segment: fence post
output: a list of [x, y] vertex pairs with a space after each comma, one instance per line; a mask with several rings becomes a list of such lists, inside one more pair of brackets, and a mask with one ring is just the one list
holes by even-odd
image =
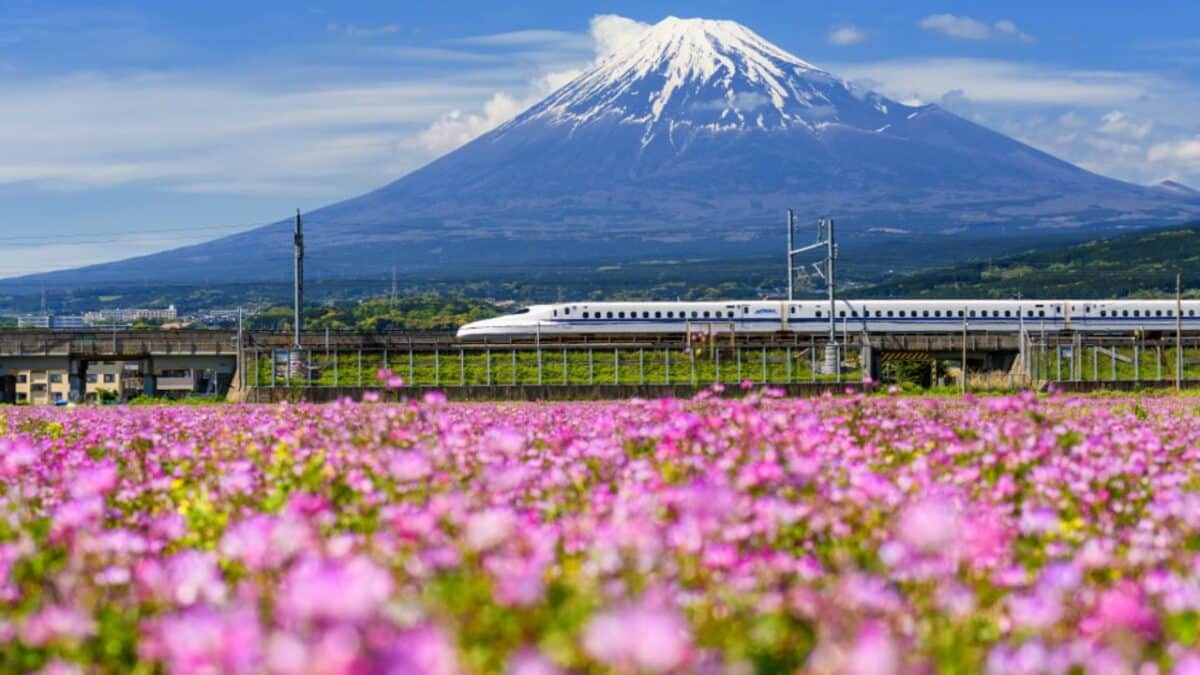
[[1098, 381], [1098, 347], [1094, 345], [1092, 349], [1093, 381]]
[[440, 387], [441, 383], [440, 378], [440, 348], [435, 345], [434, 355], [435, 367], [435, 372], [434, 385]]
[[511, 367], [512, 371], [511, 376], [511, 384], [515, 386], [518, 384], [518, 360], [516, 347], [513, 345], [511, 353]]
[[742, 360], [742, 353], [741, 346], [734, 346], [735, 351], [737, 374], [737, 381], [739, 386], [743, 379]]
[[562, 347], [562, 367], [563, 365], [562, 384], [565, 386], [569, 384], [569, 378], [568, 374], [569, 370], [569, 366], [568, 353], [566, 347]]
[[767, 349], [764, 345], [762, 348], [762, 370], [761, 374], [762, 384], [766, 384], [768, 380], [767, 365]]
[[614, 384], [620, 384], [619, 371], [620, 364], [619, 359], [619, 348], [614, 348]]
[[645, 385], [645, 368], [644, 351], [644, 347], [639, 349], [639, 385]]
[[1161, 342], [1157, 342], [1155, 346], [1156, 350], [1156, 378], [1159, 382], [1163, 379], [1162, 374], [1162, 349]]
[[461, 346], [459, 350], [460, 354], [459, 364], [460, 366], [460, 386], [466, 386], [465, 369], [465, 352]]
[[490, 347], [485, 347], [485, 356], [486, 362], [485, 366], [486, 382], [488, 386], [492, 386], [492, 360]]
[[793, 354], [792, 347], [788, 346], [785, 350], [786, 356], [786, 382], [791, 385], [793, 378]]
[[714, 382], [721, 382], [720, 365], [721, 361], [720, 356], [720, 352], [718, 347], [714, 347], [715, 359]]
[[415, 366], [414, 351], [410, 342], [408, 353], [408, 361], [409, 381], [410, 385], [415, 385]]
[[665, 384], [671, 384], [670, 365], [670, 347], [668, 346], [664, 349], [665, 375]]
[[340, 351], [334, 351], [333, 354], [334, 376], [334, 385], [335, 387], [339, 386], [340, 377], [339, 373]]
[[357, 386], [361, 388], [363, 385], [362, 351], [360, 347], [357, 351], [357, 371], [358, 375], [357, 379], [358, 381]]
[[587, 349], [588, 359], [588, 381], [589, 385], [594, 384], [594, 355], [593, 348], [589, 345]]
[[312, 359], [311, 354], [312, 352], [311, 348], [306, 351], [306, 364], [305, 362], [307, 387], [311, 389], [312, 387]]
[[1136, 337], [1133, 344], [1134, 380], [1136, 382], [1140, 381], [1140, 349]]

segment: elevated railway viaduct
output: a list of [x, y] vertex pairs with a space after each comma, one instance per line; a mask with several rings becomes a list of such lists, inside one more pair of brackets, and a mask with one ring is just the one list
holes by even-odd
[[[98, 364], [124, 363], [123, 396], [211, 394], [263, 400], [302, 396], [317, 399], [377, 387], [376, 371], [387, 367], [415, 389], [440, 388], [464, 397], [545, 397], [555, 387], [591, 387], [592, 395], [648, 395], [678, 393], [706, 387], [714, 382], [786, 385], [795, 393], [879, 380], [886, 363], [894, 360], [960, 362], [965, 353], [968, 371], [1002, 373], [1022, 384], [1051, 381], [1110, 380], [1156, 381], [1171, 373], [1173, 341], [1116, 336], [1082, 338], [1078, 333], [1034, 336], [1007, 333], [842, 335], [843, 357], [836, 373], [823, 370], [817, 355], [825, 348], [825, 337], [787, 334], [722, 336], [691, 342], [680, 336], [628, 336], [460, 341], [447, 333], [358, 333], [313, 331], [302, 334], [300, 350], [293, 349], [293, 335], [277, 332], [238, 332], [233, 330], [41, 331], [0, 331], [0, 402], [19, 402], [18, 392], [57, 375], [64, 384], [67, 400], [84, 400]], [[1184, 347], [1200, 356], [1200, 340], [1190, 337]], [[1184, 368], [1200, 364], [1183, 358]]]

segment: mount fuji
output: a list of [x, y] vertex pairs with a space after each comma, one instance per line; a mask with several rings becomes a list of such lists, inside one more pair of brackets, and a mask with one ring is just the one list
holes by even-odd
[[[908, 105], [865, 90], [784, 51], [737, 22], [668, 18], [508, 123], [380, 189], [305, 215], [309, 274], [346, 277], [380, 273], [396, 265], [412, 274], [464, 271], [484, 267], [716, 256], [782, 255], [783, 209], [794, 208], [805, 218], [835, 215], [844, 246], [862, 259], [952, 260], [1064, 236], [1175, 222], [1200, 214], [1200, 192], [1134, 185], [1094, 174], [932, 105]], [[290, 220], [232, 236], [140, 258], [37, 277], [75, 283], [109, 283], [129, 281], [190, 282], [217, 277], [237, 281], [286, 278], [290, 264]]]

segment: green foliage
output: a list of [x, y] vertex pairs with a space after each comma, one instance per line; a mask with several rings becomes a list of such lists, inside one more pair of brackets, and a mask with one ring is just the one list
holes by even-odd
[[[960, 297], [1006, 299], [1020, 296], [1030, 298], [1095, 297], [1160, 297], [1174, 294], [1176, 274], [1183, 271], [1186, 282], [1200, 283], [1197, 279], [1186, 279], [1188, 272], [1200, 266], [1200, 222], [1184, 226], [1101, 239], [1073, 246], [1048, 249], [993, 261], [973, 261], [949, 267], [917, 273], [867, 288], [862, 294], [869, 297], [941, 298]], [[1200, 288], [1186, 289], [1188, 297], [1200, 297]]]

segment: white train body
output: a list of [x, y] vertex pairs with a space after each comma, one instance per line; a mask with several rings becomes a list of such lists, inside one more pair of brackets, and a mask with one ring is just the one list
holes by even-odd
[[[459, 328], [458, 337], [464, 339], [495, 337], [702, 333], [772, 333], [787, 332], [818, 335], [828, 333], [830, 320], [828, 301], [705, 301], [697, 302], [587, 302], [534, 305], [513, 314], [469, 323]], [[1070, 331], [1108, 333], [1167, 332], [1176, 330], [1176, 301], [1169, 300], [840, 300], [835, 303], [835, 324], [839, 333], [937, 333], [962, 332], [965, 322], [969, 332]], [[1181, 320], [1184, 332], [1200, 332], [1200, 300], [1183, 301]]]

